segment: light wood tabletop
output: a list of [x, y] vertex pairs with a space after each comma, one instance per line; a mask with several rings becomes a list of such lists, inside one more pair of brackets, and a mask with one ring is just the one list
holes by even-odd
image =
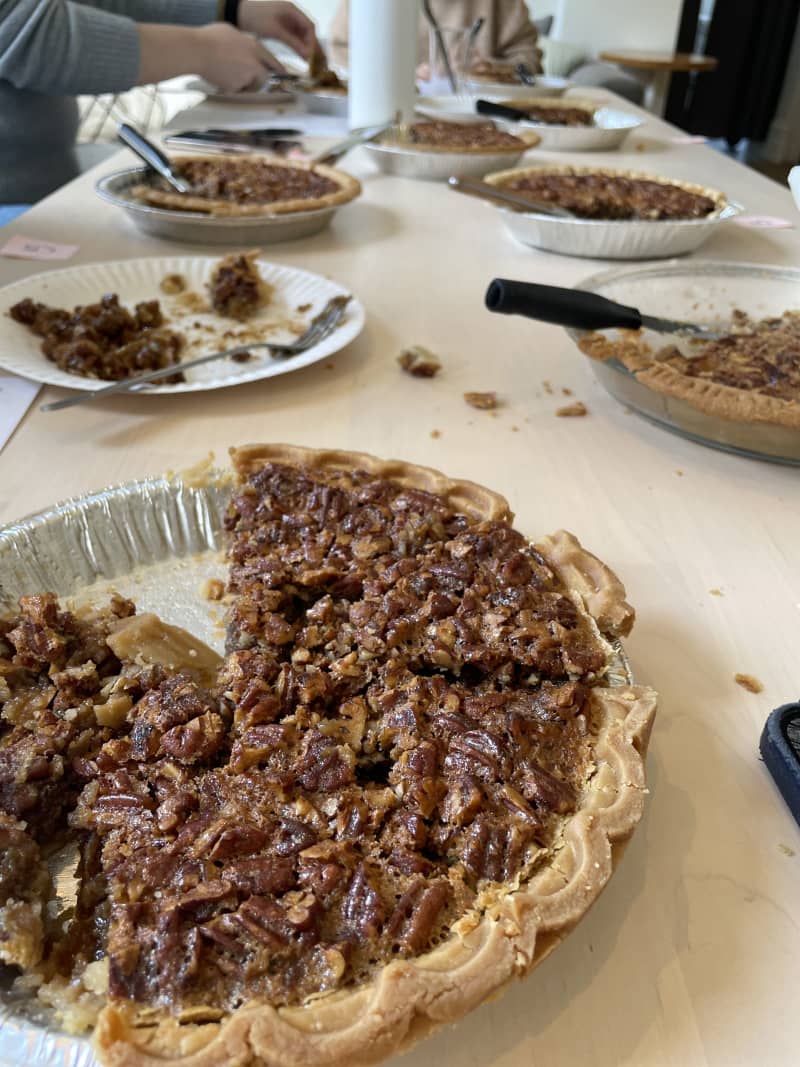
[[[262, 440], [355, 449], [421, 463], [489, 485], [508, 496], [522, 532], [536, 536], [565, 526], [620, 574], [639, 617], [627, 647], [636, 678], [662, 694], [648, 761], [650, 798], [643, 822], [599, 903], [535, 973], [403, 1058], [406, 1067], [624, 1067], [741, 1067], [796, 1064], [800, 1037], [797, 991], [800, 986], [800, 832], [758, 757], [759, 736], [770, 709], [800, 696], [800, 470], [718, 452], [660, 430], [619, 405], [596, 383], [591, 366], [560, 328], [487, 313], [483, 292], [495, 276], [570, 285], [611, 264], [538, 252], [512, 241], [495, 209], [437, 184], [380, 176], [360, 149], [343, 163], [364, 181], [363, 197], [340, 212], [330, 229], [313, 238], [266, 247], [265, 258], [332, 277], [356, 293], [367, 308], [367, 326], [357, 341], [329, 360], [281, 378], [186, 396], [124, 396], [53, 414], [32, 408], [0, 456], [0, 522], [9, 522], [75, 494], [192, 465], [212, 451], [223, 465], [229, 445]], [[638, 169], [721, 188], [753, 212], [800, 221], [788, 190], [702, 145], [684, 143], [679, 131], [642, 112], [645, 123], [617, 153], [568, 156], [532, 152], [530, 159]], [[81, 246], [68, 264], [174, 254], [214, 254], [219, 248], [181, 245], [146, 237], [91, 191], [99, 174], [132, 161], [123, 154], [47, 199], [3, 232]], [[727, 222], [694, 257], [800, 267], [798, 229], [753, 230]], [[437, 351], [445, 366], [435, 380], [414, 379], [400, 372], [395, 356], [411, 343]], [[28, 260], [0, 258], [0, 283], [6, 284], [44, 269]], [[467, 390], [496, 390], [502, 403], [496, 412], [476, 411], [463, 402]], [[567, 390], [589, 408], [584, 418], [557, 418]], [[735, 684], [736, 672], [755, 674], [765, 687], [756, 695]], [[47, 387], [38, 400], [54, 400], [67, 392]]]

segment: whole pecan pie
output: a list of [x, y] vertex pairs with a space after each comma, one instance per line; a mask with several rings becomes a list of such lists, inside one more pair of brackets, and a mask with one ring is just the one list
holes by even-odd
[[313, 210], [346, 203], [360, 194], [361, 186], [357, 180], [343, 171], [319, 164], [311, 164], [256, 155], [229, 157], [186, 157], [173, 160], [174, 171], [191, 186], [191, 193], [179, 194], [162, 179], [154, 179], [154, 184], [141, 184], [133, 187], [132, 194], [140, 200], [158, 207], [210, 214], [217, 216], [244, 216], [282, 214]]
[[[28, 598], [3, 626], [7, 730], [0, 753], [0, 834], [18, 841], [19, 863], [8, 875], [4, 913], [16, 918], [16, 965], [43, 972], [51, 1000], [64, 988], [99, 1010], [94, 1040], [108, 1064], [358, 1064], [376, 1061], [464, 1013], [542, 960], [596, 899], [641, 814], [645, 794], [643, 764], [655, 703], [653, 691], [628, 684], [614, 640], [629, 631], [634, 617], [617, 577], [564, 530], [533, 545], [514, 529], [506, 500], [489, 490], [418, 467], [357, 454], [250, 445], [232, 452], [238, 479], [227, 513], [229, 572], [227, 650], [221, 666], [177, 653], [160, 666], [136, 649], [157, 647], [127, 601], [115, 600], [98, 620], [78, 620], [49, 597]], [[78, 902], [67, 931], [53, 942], [42, 903], [40, 849], [66, 826], [81, 844]]]

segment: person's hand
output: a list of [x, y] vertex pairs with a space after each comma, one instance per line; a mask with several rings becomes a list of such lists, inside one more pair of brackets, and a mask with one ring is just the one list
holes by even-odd
[[283, 67], [267, 49], [262, 46], [256, 38], [225, 23], [213, 23], [194, 30], [196, 45], [192, 70], [217, 87], [227, 92], [261, 88], [271, 71], [283, 71]]
[[241, 0], [238, 10], [237, 22], [240, 29], [245, 32], [259, 37], [279, 40], [287, 45], [303, 58], [310, 60], [313, 55], [321, 50], [315, 31], [314, 23], [292, 3], [281, 0]]

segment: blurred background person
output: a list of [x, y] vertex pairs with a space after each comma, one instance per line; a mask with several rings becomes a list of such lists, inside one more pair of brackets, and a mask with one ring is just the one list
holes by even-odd
[[[533, 73], [541, 73], [541, 53], [537, 46], [537, 31], [530, 17], [525, 0], [431, 0], [431, 10], [442, 29], [470, 28], [478, 17], [485, 20], [475, 43], [475, 60], [492, 60], [510, 64], [525, 63]], [[329, 38], [330, 58], [335, 63], [346, 68], [348, 61], [348, 0], [341, 0], [332, 23]], [[419, 76], [425, 79], [428, 75], [430, 28], [419, 4], [418, 35]]]

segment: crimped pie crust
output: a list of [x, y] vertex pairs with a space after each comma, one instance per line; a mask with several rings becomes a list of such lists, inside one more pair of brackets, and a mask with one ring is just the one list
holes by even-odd
[[[679, 188], [689, 193], [711, 199], [716, 205], [715, 211], [696, 219], [682, 219], [650, 220], [654, 225], [663, 220], [671, 224], [684, 223], [705, 222], [715, 217], [728, 206], [727, 196], [720, 190], [685, 181], [633, 170], [587, 166], [553, 165], [537, 165], [496, 172], [485, 176], [484, 180], [489, 184], [502, 187], [512, 180], [525, 176], [556, 175], [594, 175], [623, 178], [640, 181], [646, 181]], [[613, 220], [603, 219], [597, 220], [589, 218], [578, 220], [584, 225], [596, 222], [606, 224], [610, 221], [621, 224], [637, 220], [617, 219]]]
[[600, 360], [615, 359], [624, 365], [640, 383], [659, 393], [682, 400], [706, 415], [743, 423], [765, 423], [793, 429], [800, 428], [800, 402], [766, 395], [683, 374], [673, 366], [655, 359], [649, 345], [638, 337], [635, 331], [620, 331], [620, 339], [616, 340], [600, 334], [589, 334], [578, 343], [581, 351], [591, 358]]
[[475, 155], [501, 155], [518, 156], [539, 144], [541, 139], [539, 135], [529, 130], [513, 132], [513, 136], [523, 144], [512, 146], [451, 146], [422, 142], [410, 142], [388, 134], [373, 144], [374, 147], [406, 152], [412, 154], [425, 153]]
[[[311, 198], [297, 198], [258, 204], [239, 204], [223, 199], [216, 200], [189, 194], [185, 195], [147, 185], [136, 185], [131, 190], [132, 196], [155, 207], [229, 217], [286, 214], [309, 211], [345, 204], [359, 195], [362, 189], [359, 181], [346, 172], [325, 165], [290, 161], [270, 157], [267, 161], [270, 166], [281, 167], [291, 170], [312, 171], [334, 182], [338, 187], [335, 191]], [[265, 162], [265, 156], [239, 156], [234, 159], [226, 158], [225, 165], [230, 166], [240, 162], [254, 161]], [[204, 156], [193, 156], [190, 161], [220, 162], [220, 157]], [[185, 159], [179, 158], [173, 161], [179, 165]]]
[[[644, 760], [656, 702], [654, 691], [641, 686], [625, 685], [591, 690], [592, 709], [599, 723], [595, 752], [595, 769], [579, 810], [565, 820], [561, 842], [548, 863], [527, 882], [492, 888], [481, 896], [482, 913], [470, 912], [457, 921], [444, 944], [416, 958], [392, 961], [363, 986], [316, 997], [299, 1007], [275, 1008], [266, 1003], [250, 1002], [220, 1022], [182, 1021], [111, 1004], [101, 1012], [94, 1038], [103, 1063], [120, 1067], [156, 1067], [164, 1062], [189, 1067], [260, 1064], [272, 1067], [333, 1067], [374, 1063], [417, 1042], [439, 1026], [454, 1021], [541, 962], [578, 922], [607, 882], [642, 813], [645, 793]], [[233, 466], [242, 477], [270, 462], [304, 466], [308, 471], [354, 469], [444, 496], [451, 505], [476, 518], [511, 519], [511, 512], [503, 496], [470, 482], [450, 479], [434, 470], [397, 461], [382, 461], [366, 454], [280, 445], [252, 445], [232, 450]], [[628, 632], [634, 617], [618, 578], [571, 535], [562, 531], [539, 541], [535, 547], [597, 620], [599, 628], [611, 637]]]

